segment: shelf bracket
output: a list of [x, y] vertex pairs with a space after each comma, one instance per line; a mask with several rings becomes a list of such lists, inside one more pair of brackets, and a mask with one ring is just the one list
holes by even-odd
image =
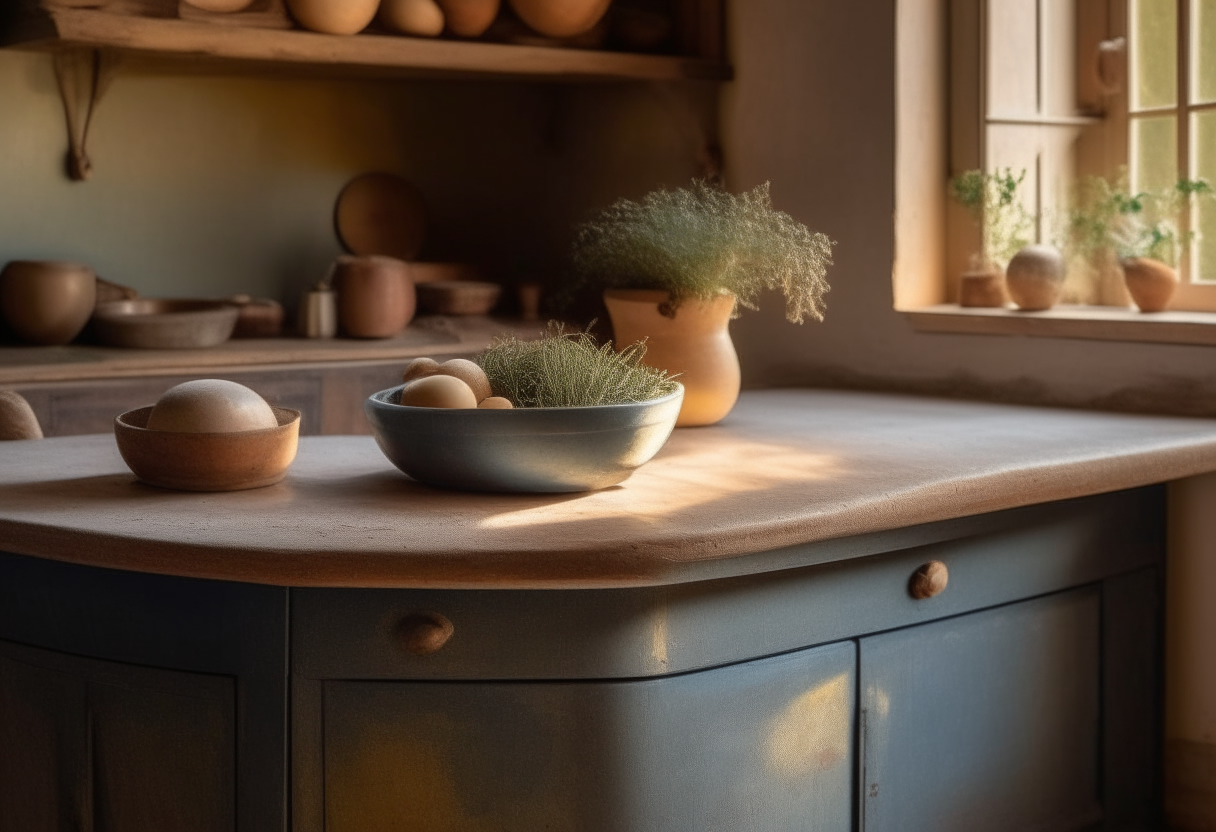
[[74, 181], [87, 181], [92, 175], [92, 165], [87, 152], [88, 133], [97, 107], [113, 79], [118, 61], [117, 55], [111, 51], [85, 48], [70, 48], [56, 51], [52, 58], [61, 99], [64, 107], [69, 144], [66, 162], [67, 175]]

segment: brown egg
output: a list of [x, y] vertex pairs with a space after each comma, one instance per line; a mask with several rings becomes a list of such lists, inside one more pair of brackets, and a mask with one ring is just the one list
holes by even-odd
[[436, 374], [451, 376], [464, 381], [471, 389], [479, 402], [492, 395], [492, 389], [486, 374], [479, 365], [469, 359], [452, 359], [438, 366]]
[[160, 397], [149, 414], [147, 428], [152, 430], [187, 433], [229, 433], [274, 428], [279, 425], [274, 412], [264, 399], [254, 391], [235, 382], [213, 379], [202, 379], [183, 383], [171, 388]]
[[304, 28], [316, 32], [339, 35], [352, 35], [361, 31], [369, 25], [374, 18], [379, 4], [379, 0], [285, 0], [293, 18]]
[[415, 36], [435, 37], [442, 33], [445, 23], [444, 13], [433, 0], [383, 0], [379, 12], [379, 20], [388, 28], [398, 33]]
[[477, 401], [470, 387], [459, 379], [448, 375], [434, 375], [410, 382], [401, 391], [399, 403], [404, 406], [459, 409], [476, 409]]
[[470, 38], [482, 35], [490, 26], [496, 18], [500, 5], [500, 0], [436, 0], [444, 14], [448, 30], [457, 36]]
[[481, 401], [478, 405], [478, 409], [513, 409], [513, 405], [510, 400], [504, 397], [494, 396], [490, 396]]
[[519, 17], [530, 27], [540, 34], [556, 38], [565, 38], [580, 35], [592, 29], [603, 16], [609, 6], [610, 0], [510, 0], [511, 6]]
[[438, 371], [440, 364], [433, 359], [428, 357], [421, 357], [413, 360], [407, 364], [402, 376], [402, 382], [408, 382], [415, 379], [433, 375]]

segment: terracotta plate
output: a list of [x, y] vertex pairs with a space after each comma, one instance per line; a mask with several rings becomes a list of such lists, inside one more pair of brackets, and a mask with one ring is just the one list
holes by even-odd
[[384, 255], [403, 260], [414, 260], [422, 249], [426, 221], [423, 201], [417, 190], [403, 178], [388, 173], [371, 173], [359, 176], [345, 186], [338, 198], [335, 213], [335, 226], [340, 241], [346, 250], [355, 255]]

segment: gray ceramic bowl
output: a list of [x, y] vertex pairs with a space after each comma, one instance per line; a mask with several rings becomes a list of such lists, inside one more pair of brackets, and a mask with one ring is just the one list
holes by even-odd
[[621, 482], [658, 452], [672, 431], [683, 400], [683, 387], [670, 395], [644, 403], [570, 408], [547, 408], [500, 410], [422, 408], [397, 405], [400, 386], [376, 393], [366, 400], [365, 411], [382, 452], [402, 471], [422, 483], [461, 490], [509, 492], [574, 492], [595, 490]]

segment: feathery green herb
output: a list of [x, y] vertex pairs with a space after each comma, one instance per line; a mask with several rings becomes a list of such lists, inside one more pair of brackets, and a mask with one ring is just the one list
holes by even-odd
[[567, 333], [561, 324], [551, 322], [545, 336], [538, 340], [522, 341], [512, 337], [498, 339], [476, 359], [489, 379], [494, 394], [508, 399], [517, 407], [576, 407], [646, 401], [668, 395], [676, 390], [677, 382], [665, 372], [641, 364], [646, 349], [644, 343], [634, 344], [617, 353], [611, 343], [599, 346], [588, 332]]
[[785, 294], [787, 319], [800, 324], [807, 316], [821, 321], [826, 307], [823, 298], [829, 289], [825, 274], [832, 263], [833, 240], [821, 233], [813, 232], [787, 214], [772, 208], [768, 182], [747, 193], [735, 195], [700, 180], [685, 188], [652, 192], [639, 202], [621, 199], [578, 229], [572, 259], [579, 282], [602, 288], [650, 288], [670, 291], [671, 299], [663, 311], [671, 315], [681, 302], [691, 299], [711, 300], [725, 291], [735, 294], [739, 306], [754, 309], [760, 291], [776, 288]]
[[976, 257], [976, 266], [1003, 268], [1018, 251], [1034, 240], [1034, 218], [1017, 198], [1017, 192], [1026, 175], [1024, 168], [1015, 176], [1010, 168], [988, 173], [977, 169], [963, 172], [950, 181], [950, 191], [953, 198], [968, 211], [982, 229], [982, 250]]
[[1125, 170], [1114, 183], [1102, 177], [1088, 177], [1079, 183], [1074, 196], [1074, 205], [1069, 214], [1069, 243], [1071, 250], [1093, 261], [1104, 251], [1113, 252], [1116, 258], [1149, 257], [1175, 267], [1184, 248], [1195, 236], [1194, 231], [1183, 231], [1180, 221], [1196, 199], [1213, 199], [1216, 192], [1207, 181], [1181, 179], [1172, 187], [1132, 194], [1128, 186], [1127, 175]]

